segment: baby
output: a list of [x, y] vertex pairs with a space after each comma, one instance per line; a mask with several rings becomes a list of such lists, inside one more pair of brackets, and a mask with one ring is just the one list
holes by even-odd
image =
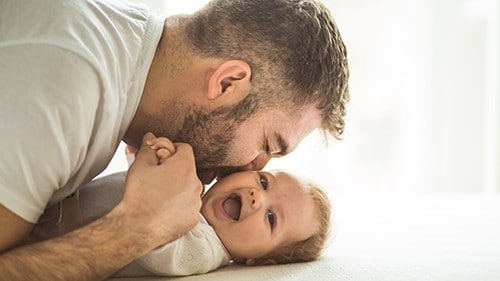
[[[328, 237], [330, 218], [330, 206], [326, 193], [311, 183], [305, 182], [283, 171], [242, 171], [220, 178], [202, 197], [202, 205], [199, 217], [199, 223], [190, 231], [171, 243], [161, 246], [135, 261], [148, 271], [157, 275], [170, 276], [180, 276], [206, 273], [231, 263], [251, 265], [277, 264], [310, 261], [319, 257]], [[123, 193], [123, 184], [118, 185], [101, 184], [99, 189], [92, 187], [81, 189], [77, 200], [82, 217], [83, 224], [105, 214], [118, 203]], [[167, 147], [170, 142], [164, 138], [157, 138], [151, 142], [151, 147], [155, 149], [160, 162], [172, 153]], [[107, 190], [101, 190], [105, 185]], [[71, 208], [67, 203], [65, 208]]]

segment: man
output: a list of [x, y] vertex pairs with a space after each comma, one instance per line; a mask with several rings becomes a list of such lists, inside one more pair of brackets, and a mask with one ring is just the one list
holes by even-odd
[[[269, 159], [290, 153], [308, 133], [317, 128], [338, 137], [342, 134], [346, 103], [349, 99], [347, 87], [348, 70], [345, 48], [329, 12], [317, 1], [279, 0], [253, 0], [245, 1], [215, 0], [193, 15], [162, 19], [137, 6], [109, 0], [78, 1], [60, 0], [2, 0], [0, 4], [0, 94], [1, 137], [0, 188], [0, 280], [95, 280], [102, 279], [157, 246], [174, 240], [195, 225], [200, 205], [201, 180], [206, 183], [235, 170], [262, 169]], [[117, 207], [101, 219], [68, 234], [39, 243], [20, 246], [45, 208], [71, 195], [105, 168], [121, 140], [141, 149], [127, 176], [124, 197]], [[156, 135], [172, 139], [170, 158], [159, 164], [148, 142]]]

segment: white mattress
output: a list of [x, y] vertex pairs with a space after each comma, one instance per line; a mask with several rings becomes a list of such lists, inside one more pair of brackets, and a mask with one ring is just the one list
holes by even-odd
[[128, 278], [124, 277], [108, 279], [117, 281], [132, 280], [180, 280], [184, 281], [213, 280], [234, 280], [238, 281], [251, 280], [291, 280], [386, 281], [391, 280], [406, 281], [421, 280], [444, 281], [500, 281], [500, 196], [456, 195], [436, 194], [420, 195], [389, 195], [385, 194], [369, 195], [346, 194], [334, 196], [335, 211], [336, 238], [320, 260], [311, 263], [256, 267], [230, 266], [208, 274], [181, 278], [141, 277]]

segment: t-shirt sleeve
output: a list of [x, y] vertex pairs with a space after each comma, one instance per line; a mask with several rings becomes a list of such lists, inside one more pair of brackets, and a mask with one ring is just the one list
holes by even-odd
[[35, 223], [55, 190], [63, 186], [78, 169], [85, 157], [94, 122], [99, 99], [100, 81], [96, 71], [87, 60], [76, 54], [59, 47], [37, 44], [14, 44], [0, 47], [0, 120], [0, 131], [3, 135], [0, 139], [0, 203], [27, 221]]
[[158, 248], [138, 259], [138, 263], [147, 270], [155, 274], [165, 276], [182, 276], [207, 273], [228, 264], [229, 262], [229, 256], [216, 236], [215, 232], [207, 230], [201, 222], [196, 227], [175, 241]]

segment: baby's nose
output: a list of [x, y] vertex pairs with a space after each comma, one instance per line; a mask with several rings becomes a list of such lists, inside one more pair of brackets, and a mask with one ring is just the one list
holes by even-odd
[[249, 191], [249, 202], [251, 206], [252, 209], [257, 210], [261, 208], [263, 201], [263, 192], [260, 190], [255, 188], [251, 188]]

